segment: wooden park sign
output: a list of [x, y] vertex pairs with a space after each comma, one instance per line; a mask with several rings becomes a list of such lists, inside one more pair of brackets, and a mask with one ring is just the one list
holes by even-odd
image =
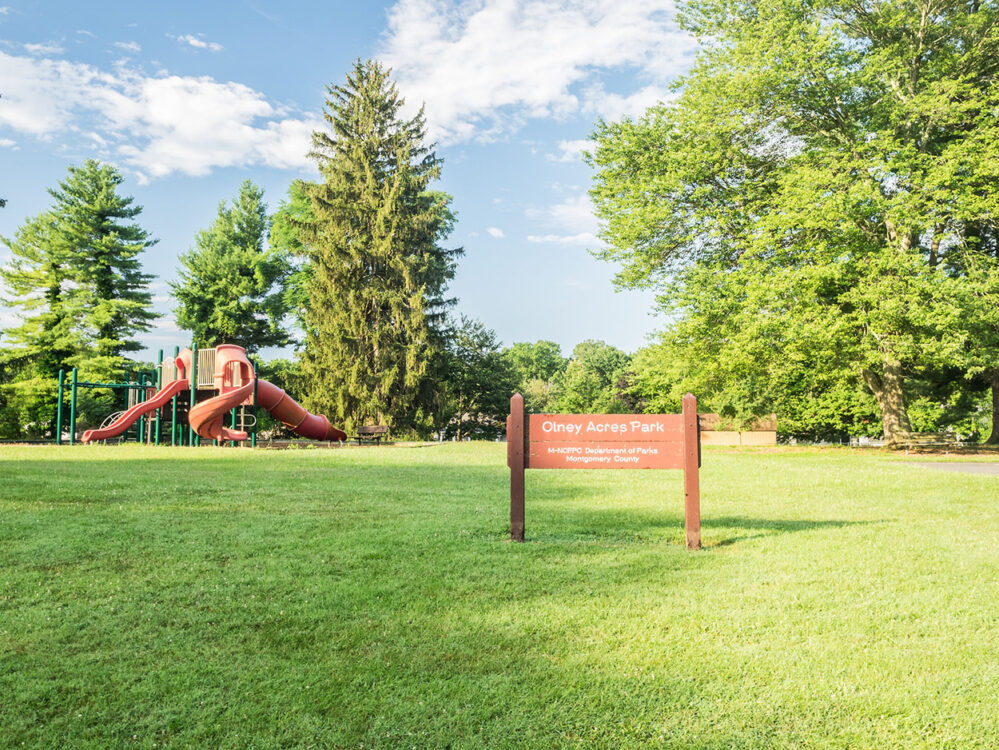
[[585, 415], [525, 414], [523, 397], [516, 393], [511, 399], [507, 424], [508, 462], [511, 472], [511, 539], [523, 542], [525, 523], [525, 469], [684, 469], [686, 541], [688, 549], [700, 549], [699, 473], [700, 446], [696, 398], [689, 393], [682, 400], [682, 413], [674, 415]]

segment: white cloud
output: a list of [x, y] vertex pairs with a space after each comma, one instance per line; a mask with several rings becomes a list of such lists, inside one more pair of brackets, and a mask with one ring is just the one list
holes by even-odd
[[141, 52], [141, 46], [139, 43], [132, 41], [127, 42], [113, 42], [114, 46], [126, 51], [130, 52], [137, 53]]
[[525, 212], [529, 218], [542, 221], [548, 225], [565, 231], [589, 234], [594, 235], [598, 229], [598, 223], [593, 211], [593, 205], [588, 195], [584, 193], [579, 195], [570, 197], [560, 203], [541, 209], [532, 208]]
[[6, 138], [0, 138], [0, 147], [5, 148], [10, 148], [16, 146], [16, 141]]
[[648, 108], [660, 102], [675, 100], [676, 94], [663, 87], [654, 85], [648, 86], [628, 96], [611, 93], [607, 93], [601, 85], [597, 84], [584, 91], [585, 103], [583, 109], [585, 113], [596, 115], [608, 121], [613, 121], [628, 117], [637, 117], [644, 113]]
[[527, 240], [532, 243], [544, 243], [568, 245], [594, 246], [599, 244], [599, 240], [594, 234], [587, 232], [584, 232], [573, 235], [558, 235], [554, 234], [540, 235], [528, 235]]
[[[431, 136], [448, 143], [474, 138], [487, 139], [513, 130], [532, 118], [557, 118], [598, 109], [586, 92], [596, 93], [599, 73], [629, 71], [652, 80], [645, 92], [659, 88], [688, 65], [685, 56], [695, 47], [692, 39], [672, 22], [673, 0], [471, 0], [399, 0], [388, 12], [389, 30], [380, 56], [394, 69], [401, 91], [413, 108], [425, 101]], [[637, 94], [618, 97], [626, 101]]]
[[[151, 344], [165, 345], [176, 345], [180, 342], [184, 342], [186, 337], [168, 312], [165, 316], [160, 318], [154, 322], [149, 332], [143, 335], [142, 340], [147, 346]], [[172, 354], [172, 350], [166, 349], [164, 353], [166, 359]], [[153, 301], [159, 301], [156, 297]]]
[[593, 211], [593, 205], [586, 193], [570, 197], [561, 202], [542, 209], [529, 209], [525, 212], [528, 217], [558, 231], [541, 234], [528, 235], [527, 240], [533, 243], [542, 243], [596, 247], [602, 244], [597, 236], [599, 225]]
[[489, 227], [486, 231], [491, 236], [498, 239], [506, 237], [502, 229], [494, 227]]
[[312, 131], [323, 126], [317, 115], [294, 116], [269, 101], [262, 93], [239, 83], [217, 81], [209, 77], [151, 76], [121, 64], [111, 73], [82, 63], [15, 56], [0, 52], [0, 91], [4, 91], [4, 106], [0, 108], [0, 134], [4, 128], [50, 141], [70, 133], [108, 147], [110, 155], [132, 168], [142, 178], [157, 177], [176, 172], [203, 176], [216, 167], [261, 165], [280, 168], [305, 169], [312, 165], [306, 156]]
[[579, 139], [581, 140], [560, 141], [558, 145], [559, 154], [548, 154], [547, 157], [550, 161], [565, 162], [581, 161], [583, 153], [593, 151], [597, 145], [594, 141], [587, 139]]
[[0, 15], [8, 15], [12, 12], [12, 8], [8, 6], [3, 6], [1, 7], [0, 8]]
[[38, 56], [53, 55], [58, 55], [64, 53], [65, 49], [59, 44], [55, 42], [47, 42], [43, 43], [27, 43], [22, 46], [29, 54]]
[[191, 46], [198, 49], [207, 49], [214, 52], [218, 52], [224, 49], [222, 45], [214, 42], [206, 42], [198, 36], [188, 35], [182, 35], [173, 38], [180, 42]]
[[177, 326], [175, 321], [173, 321], [168, 318], [160, 318], [152, 324], [151, 330], [155, 332], [159, 332], [175, 334], [181, 332], [181, 329]]

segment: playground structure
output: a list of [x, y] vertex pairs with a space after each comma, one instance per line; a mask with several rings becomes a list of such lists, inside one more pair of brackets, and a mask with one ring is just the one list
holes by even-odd
[[[79, 381], [74, 369], [71, 380], [69, 443], [75, 442], [76, 403], [78, 387], [124, 389], [129, 393], [127, 409], [110, 417], [102, 427], [85, 431], [80, 440], [85, 443], [122, 437], [135, 425], [138, 441], [160, 444], [166, 419], [165, 413], [169, 413], [170, 445], [199, 445], [202, 438], [235, 443], [250, 440], [252, 446], [256, 445], [256, 409], [261, 406], [292, 431], [303, 437], [315, 440], [342, 442], [348, 438], [344, 432], [332, 426], [325, 416], [311, 414], [278, 387], [257, 377], [255, 369], [242, 347], [226, 344], [210, 349], [185, 348], [165, 362], [160, 354], [160, 363], [152, 375], [142, 373], [134, 384], [128, 376], [125, 383], [92, 383]], [[57, 442], [62, 442], [62, 408], [65, 376], [60, 372], [57, 425]]]

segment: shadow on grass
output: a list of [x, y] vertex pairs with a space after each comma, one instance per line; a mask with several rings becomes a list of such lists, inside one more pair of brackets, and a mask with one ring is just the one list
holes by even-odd
[[[665, 539], [678, 545], [685, 545], [684, 519], [682, 513], [661, 513], [624, 509], [583, 509], [554, 513], [549, 510], [532, 513], [528, 507], [526, 542], [565, 544], [589, 544], [611, 546], [648, 543]], [[740, 516], [702, 517], [701, 525], [705, 548], [727, 546], [738, 542], [785, 534], [888, 523], [889, 519], [855, 521], [845, 520], [796, 520], [744, 517]]]
[[736, 542], [783, 534], [834, 528], [844, 528], [888, 523], [889, 519], [881, 519], [873, 521], [823, 520], [791, 520], [750, 518], [738, 516], [702, 518], [702, 532], [706, 529], [711, 530], [736, 529], [747, 533], [718, 540], [711, 546], [726, 546]]

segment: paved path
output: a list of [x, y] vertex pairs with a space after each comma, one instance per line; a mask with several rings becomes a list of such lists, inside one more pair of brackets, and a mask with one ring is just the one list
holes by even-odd
[[912, 462], [915, 466], [926, 468], [966, 473], [999, 475], [999, 462], [991, 463], [951, 462]]

